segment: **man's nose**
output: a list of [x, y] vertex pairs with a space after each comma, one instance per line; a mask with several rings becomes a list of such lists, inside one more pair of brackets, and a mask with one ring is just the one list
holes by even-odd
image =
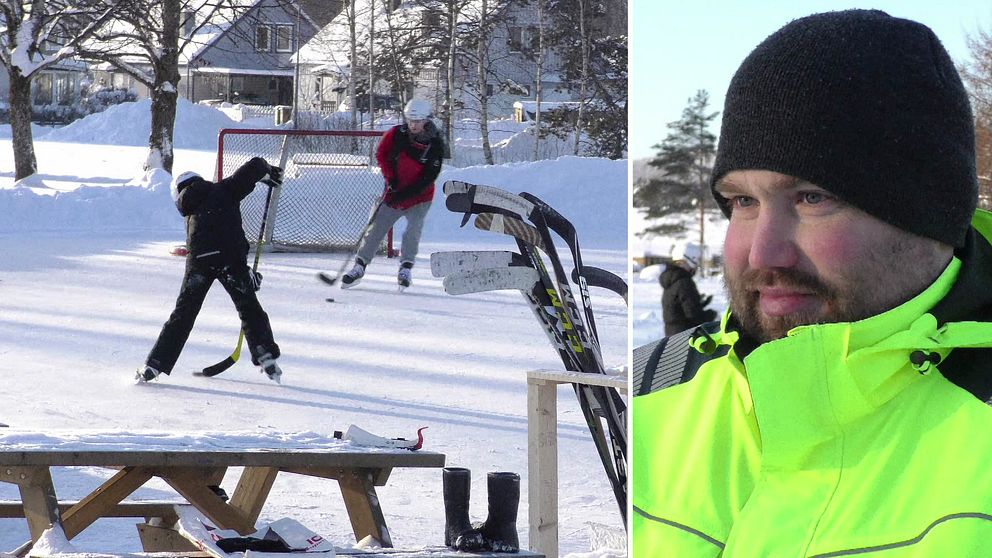
[[797, 265], [799, 252], [795, 239], [796, 227], [794, 219], [780, 212], [769, 210], [761, 213], [755, 222], [753, 230], [749, 255], [749, 266], [754, 269], [789, 268]]

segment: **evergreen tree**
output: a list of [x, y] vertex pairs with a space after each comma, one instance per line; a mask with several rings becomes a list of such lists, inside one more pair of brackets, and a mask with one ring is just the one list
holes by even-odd
[[[704, 245], [704, 216], [706, 201], [710, 196], [709, 185], [715, 153], [716, 136], [707, 129], [720, 112], [708, 112], [709, 96], [705, 90], [700, 90], [688, 102], [681, 119], [667, 124], [670, 132], [662, 142], [654, 147], [659, 150], [657, 156], [649, 162], [650, 166], [660, 169], [663, 173], [662, 177], [639, 181], [635, 185], [633, 205], [646, 210], [646, 217], [655, 219], [699, 210], [700, 245]], [[685, 223], [679, 220], [668, 220], [645, 230], [642, 234], [668, 234], [686, 231]]]

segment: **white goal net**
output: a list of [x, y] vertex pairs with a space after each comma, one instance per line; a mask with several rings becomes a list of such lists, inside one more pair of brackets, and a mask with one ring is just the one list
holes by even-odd
[[[383, 192], [384, 184], [375, 154], [382, 132], [370, 131], [321, 131], [254, 129], [223, 129], [218, 136], [217, 181], [228, 176], [252, 157], [261, 156], [271, 164], [282, 166], [285, 173], [283, 186], [273, 191], [264, 239], [266, 244], [276, 250], [289, 251], [347, 251], [355, 248], [375, 206]], [[259, 238], [267, 191], [266, 187], [258, 187], [241, 203], [246, 238], [253, 244]], [[393, 257], [391, 230], [380, 248], [383, 253]]]

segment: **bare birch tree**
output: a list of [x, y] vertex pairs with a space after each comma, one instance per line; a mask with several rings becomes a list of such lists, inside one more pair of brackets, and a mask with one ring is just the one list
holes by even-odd
[[0, 0], [0, 63], [9, 75], [9, 98], [16, 181], [38, 172], [31, 128], [31, 83], [40, 71], [77, 54], [79, 46], [104, 22], [109, 18], [121, 3], [98, 0], [75, 2], [59, 0]]

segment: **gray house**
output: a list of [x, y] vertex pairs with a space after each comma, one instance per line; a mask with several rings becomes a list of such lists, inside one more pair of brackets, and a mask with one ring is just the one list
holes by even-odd
[[[361, 44], [359, 58], [353, 65], [350, 56], [350, 33], [347, 19], [344, 13], [338, 15], [310, 41], [304, 44], [298, 55], [301, 70], [299, 106], [305, 110], [329, 111], [346, 109], [348, 83], [353, 77], [363, 90], [367, 88], [369, 74], [364, 53], [372, 20], [376, 36], [386, 36], [390, 33], [420, 34], [443, 32], [439, 14], [409, 2], [375, 2], [370, 0], [356, 0], [357, 32]], [[498, 21], [493, 30], [489, 55], [491, 76], [486, 85], [490, 114], [508, 116], [513, 113], [515, 102], [534, 101], [537, 95], [537, 65], [533, 55], [538, 35], [538, 15], [535, 8], [529, 5], [514, 4], [492, 17]], [[414, 96], [431, 99], [440, 110], [443, 99], [445, 71], [443, 59], [420, 69], [411, 86], [401, 93], [407, 98]], [[460, 109], [468, 116], [478, 105], [474, 91], [477, 87], [475, 62], [465, 56], [456, 60], [456, 97]], [[573, 101], [574, 95], [563, 87], [560, 72], [561, 60], [552, 52], [545, 51], [541, 81], [541, 101]], [[380, 77], [375, 80], [375, 93], [384, 97], [398, 96], [391, 83]], [[474, 3], [464, 8], [461, 15], [462, 25], [467, 26], [481, 3]], [[367, 106], [367, 97], [360, 102]], [[374, 8], [374, 17], [369, 16]]]
[[[86, 64], [74, 58], [68, 58], [38, 70], [33, 79], [31, 93], [33, 111], [37, 117], [44, 119], [59, 119], [60, 112], [69, 110], [72, 105], [80, 99], [82, 85], [86, 82]], [[5, 67], [0, 66], [0, 113], [6, 112], [9, 100], [10, 79]]]
[[[283, 0], [258, 0], [232, 13], [227, 11], [217, 14], [209, 24], [201, 28], [181, 55], [180, 70], [181, 78], [180, 95], [193, 101], [214, 100], [264, 105], [287, 105], [293, 103], [295, 66], [289, 60], [302, 44], [310, 40], [319, 31], [319, 25], [296, 3]], [[187, 34], [197, 27], [196, 14], [189, 13], [182, 16]]]

